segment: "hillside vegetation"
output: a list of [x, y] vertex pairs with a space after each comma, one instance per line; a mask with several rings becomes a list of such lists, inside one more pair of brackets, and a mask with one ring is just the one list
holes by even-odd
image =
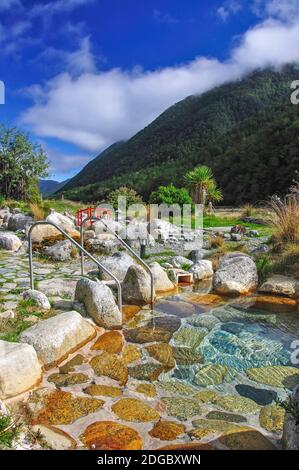
[[241, 81], [222, 86], [200, 96], [191, 96], [169, 108], [151, 124], [128, 141], [113, 145], [91, 162], [64, 186], [63, 193], [69, 199], [86, 201], [96, 201], [105, 198], [110, 191], [123, 185], [133, 188], [147, 200], [151, 192], [159, 186], [173, 183], [179, 187], [184, 186], [184, 175], [191, 169], [200, 164], [208, 165], [212, 170], [224, 196], [224, 204], [237, 205], [249, 201], [254, 202], [263, 200], [274, 194], [284, 194], [291, 183], [296, 171], [299, 167], [299, 106], [292, 105], [290, 101], [290, 83], [299, 77], [299, 71], [287, 66], [282, 72], [266, 71], [258, 72]]

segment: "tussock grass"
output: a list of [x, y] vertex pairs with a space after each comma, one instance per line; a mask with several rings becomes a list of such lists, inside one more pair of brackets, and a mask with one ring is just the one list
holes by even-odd
[[43, 208], [39, 205], [35, 203], [33, 204], [34, 203], [30, 204], [30, 211], [35, 221], [37, 221], [44, 220], [45, 216], [45, 213]]
[[299, 243], [299, 198], [293, 195], [291, 195], [282, 200], [281, 200], [276, 197], [272, 197], [269, 203], [269, 208], [271, 212], [271, 218], [269, 222], [274, 228], [273, 241], [277, 242], [292, 243]]

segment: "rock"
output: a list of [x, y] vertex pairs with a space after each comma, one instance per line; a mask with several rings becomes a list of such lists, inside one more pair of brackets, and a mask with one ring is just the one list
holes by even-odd
[[105, 351], [109, 353], [116, 354], [121, 353], [123, 346], [123, 337], [121, 333], [117, 331], [109, 331], [100, 336], [90, 349], [95, 350], [100, 350]]
[[38, 424], [51, 425], [65, 425], [70, 424], [82, 417], [98, 411], [103, 405], [104, 401], [102, 400], [77, 396], [71, 393], [59, 390], [54, 390], [47, 388], [43, 388], [35, 391], [31, 394], [26, 404], [30, 421], [32, 425]]
[[178, 420], [183, 421], [187, 420], [192, 417], [201, 414], [201, 408], [197, 401], [191, 398], [163, 397], [161, 400], [166, 407], [167, 413], [172, 416], [176, 417]]
[[16, 231], [22, 230], [26, 227], [25, 226], [33, 223], [33, 221], [32, 217], [26, 215], [21, 213], [16, 213], [18, 214], [13, 214], [9, 217], [7, 226], [9, 230]]
[[166, 343], [156, 343], [146, 347], [146, 349], [151, 357], [152, 357], [161, 363], [171, 368], [175, 367], [175, 363], [173, 354], [173, 350], [172, 346]]
[[4, 219], [6, 217], [11, 215], [10, 212], [9, 208], [7, 207], [8, 208], [4, 208], [0, 209], [0, 219]]
[[185, 366], [189, 366], [195, 364], [199, 364], [204, 362], [204, 358], [203, 358], [202, 354], [191, 348], [185, 347], [176, 347], [174, 348], [173, 349], [173, 353], [175, 361], [177, 365]]
[[58, 428], [51, 426], [47, 426], [39, 424], [32, 427], [31, 430], [34, 433], [38, 433], [46, 444], [47, 448], [51, 450], [72, 450], [76, 448], [77, 444], [75, 440], [65, 432]]
[[50, 310], [51, 306], [49, 301], [46, 295], [39, 291], [30, 289], [23, 293], [23, 299], [26, 300], [32, 300], [34, 303], [36, 305], [44, 310]]
[[35, 351], [33, 347], [29, 345], [8, 342], [0, 340], [0, 399], [4, 399], [15, 396], [28, 390], [38, 384], [42, 376], [42, 370]]
[[201, 439], [214, 434], [226, 435], [231, 433], [240, 432], [241, 429], [251, 429], [249, 428], [242, 428], [235, 423], [229, 422], [223, 420], [211, 419], [199, 419], [192, 421], [192, 425], [196, 428], [191, 430], [188, 434], [193, 439]]
[[237, 242], [240, 242], [242, 239], [242, 235], [238, 233], [231, 233], [231, 237], [230, 235], [231, 241]]
[[98, 237], [92, 239], [88, 239], [86, 242], [86, 246], [88, 250], [92, 253], [96, 253], [100, 255], [106, 256], [110, 256], [115, 253], [118, 252], [119, 248], [119, 243], [117, 239], [111, 235], [103, 234], [101, 235], [96, 236]]
[[185, 347], [189, 347], [194, 349], [198, 347], [201, 343], [203, 339], [206, 335], [208, 333], [206, 329], [202, 328], [198, 328], [188, 327], [183, 326], [174, 334], [173, 338], [175, 342], [176, 345], [180, 345]]
[[189, 269], [193, 266], [194, 262], [189, 259], [182, 256], [175, 256], [169, 260], [169, 263], [175, 268], [185, 269]]
[[130, 364], [138, 360], [142, 357], [142, 353], [141, 353], [140, 349], [133, 345], [129, 344], [127, 344], [124, 349], [123, 353], [121, 357], [122, 362], [126, 365]]
[[279, 432], [283, 430], [283, 425], [284, 421], [285, 413], [284, 409], [278, 406], [268, 405], [261, 409], [259, 417], [259, 422], [262, 427], [270, 432]]
[[130, 304], [139, 305], [149, 304], [151, 300], [151, 283], [149, 274], [139, 265], [132, 265], [128, 270], [122, 285], [122, 292], [124, 301]]
[[44, 254], [50, 258], [55, 261], [65, 261], [69, 260], [73, 257], [77, 257], [77, 253], [76, 249], [72, 243], [68, 240], [64, 240], [58, 242], [51, 246], [45, 248], [44, 250]]
[[14, 234], [7, 232], [0, 232], [0, 249], [2, 249], [15, 252], [16, 251], [22, 246], [22, 243], [20, 239]]
[[208, 260], [201, 260], [194, 264], [189, 271], [193, 276], [194, 281], [197, 282], [202, 280], [207, 279], [212, 277], [214, 273], [213, 269], [212, 262]]
[[114, 398], [122, 395], [122, 389], [117, 387], [110, 386], [104, 385], [91, 385], [84, 389], [84, 392], [92, 396], [106, 396]]
[[84, 383], [89, 381], [89, 377], [85, 374], [80, 373], [68, 374], [54, 373], [49, 376], [47, 380], [49, 380], [47, 381], [53, 383], [58, 387], [64, 387], [72, 385]]
[[251, 237], [259, 237], [259, 233], [258, 230], [251, 230], [248, 232], [248, 236]]
[[141, 308], [140, 306], [130, 305], [123, 305], [123, 307], [122, 311], [125, 322], [129, 322], [132, 319], [140, 312]]
[[152, 326], [143, 326], [145, 327], [140, 327], [128, 330], [124, 330], [124, 335], [127, 341], [140, 344], [154, 342], [163, 342], [168, 343], [170, 340], [173, 334], [171, 331], [167, 331], [166, 329]]
[[156, 390], [154, 385], [146, 383], [142, 383], [144, 384], [140, 384], [135, 388], [136, 392], [146, 395], [148, 397], [153, 398], [157, 396]]
[[85, 446], [93, 450], [141, 450], [142, 448], [143, 442], [137, 431], [125, 425], [111, 421], [102, 421], [93, 423], [86, 428], [84, 432], [80, 437]]
[[[112, 219], [106, 219], [105, 218], [104, 223], [100, 221], [94, 221], [93, 224], [93, 229], [95, 232], [97, 236], [101, 234], [105, 234], [106, 233], [110, 234], [109, 229], [114, 232], [121, 232], [124, 228], [122, 224]], [[105, 222], [106, 226], [104, 224]], [[107, 227], [109, 228], [108, 230]]]
[[159, 375], [164, 371], [165, 371], [165, 367], [161, 366], [160, 364], [152, 363], [142, 363], [144, 364], [139, 364], [128, 368], [129, 374], [132, 377], [138, 380], [143, 380], [152, 382], [158, 379]]
[[299, 382], [299, 369], [294, 367], [286, 366], [263, 366], [265, 367], [247, 369], [246, 372], [248, 378], [256, 382], [260, 383], [274, 387], [281, 388], [286, 388], [291, 389], [295, 387]]
[[244, 384], [236, 384], [235, 388], [239, 395], [251, 399], [261, 406], [264, 406], [270, 404], [277, 398], [277, 394], [275, 391], [264, 389], [260, 389]]
[[[112, 256], [108, 257], [104, 257], [100, 259], [101, 264], [116, 276], [119, 281], [123, 281], [130, 266], [135, 265], [133, 258], [125, 252], [115, 252]], [[100, 269], [102, 280], [109, 280], [112, 278], [102, 270]]]
[[266, 311], [278, 313], [278, 312], [283, 313], [293, 312], [296, 311], [297, 305], [296, 300], [291, 298], [275, 296], [264, 295], [260, 295], [250, 299], [253, 303], [252, 308], [264, 310]]
[[[286, 412], [283, 428], [283, 436], [282, 438], [283, 448], [287, 450], [299, 450], [299, 425], [297, 416], [294, 413]], [[289, 399], [294, 407], [298, 409], [299, 393], [299, 386], [296, 386], [291, 397]]]
[[225, 366], [214, 364], [216, 365], [206, 365], [200, 368], [198, 372], [195, 375], [194, 380], [196, 384], [201, 386], [206, 387], [210, 385], [219, 385], [223, 383], [229, 369]]
[[84, 241], [95, 238], [96, 236], [95, 231], [93, 230], [85, 230], [84, 233], [83, 237]]
[[51, 209], [51, 213], [46, 217], [46, 221], [54, 223], [60, 227], [65, 231], [68, 233], [74, 231], [75, 229], [75, 225], [73, 221], [68, 217], [55, 211], [54, 209]]
[[268, 253], [270, 250], [269, 246], [265, 244], [261, 244], [251, 250], [250, 252], [253, 254], [259, 254]]
[[217, 450], [217, 448], [211, 444], [205, 443], [196, 442], [192, 443], [188, 442], [189, 443], [181, 443], [173, 444], [161, 447], [156, 450], [160, 450], [176, 451], [180, 450], [187, 451], [191, 451], [200, 450], [198, 451], [207, 450]]
[[162, 299], [154, 305], [157, 312], [162, 312], [167, 314], [171, 314], [179, 317], [180, 318], [190, 317], [192, 315], [200, 313], [204, 309], [198, 308], [194, 305], [190, 304], [190, 303], [179, 300], [179, 302], [174, 300], [168, 300]]
[[4, 320], [8, 319], [12, 319], [15, 318], [16, 314], [15, 312], [11, 310], [6, 310], [8, 311], [1, 312], [0, 315], [0, 319], [4, 319]]
[[185, 426], [181, 424], [179, 424], [173, 421], [159, 421], [159, 422], [155, 424], [151, 431], [149, 431], [149, 435], [152, 437], [162, 440], [167, 441], [175, 440], [176, 439], [185, 432]]
[[220, 442], [230, 449], [235, 450], [276, 450], [275, 446], [264, 436], [259, 431], [248, 428], [246, 430], [242, 429], [238, 432], [233, 432], [220, 437], [219, 440]]
[[260, 411], [260, 406], [256, 404], [253, 400], [244, 397], [229, 395], [224, 396], [217, 396], [213, 401], [213, 403], [222, 408], [228, 411], [233, 412], [251, 414], [255, 413]]
[[153, 274], [155, 291], [158, 292], [165, 292], [173, 290], [175, 288], [174, 284], [170, 281], [166, 272], [160, 265], [159, 263], [155, 262], [154, 262], [150, 264], [150, 268]]
[[213, 284], [215, 291], [222, 294], [231, 295], [247, 294], [257, 288], [258, 280], [257, 269], [253, 260], [247, 256], [236, 253], [233, 253], [223, 256], [220, 263], [220, 267], [214, 275]]
[[227, 298], [224, 297], [216, 294], [195, 294], [197, 295], [191, 294], [193, 295], [188, 296], [188, 301], [200, 306], [211, 306], [215, 307], [224, 303], [227, 302]]
[[201, 390], [200, 392], [196, 393], [195, 397], [199, 400], [204, 403], [209, 403], [214, 401], [217, 397], [218, 396], [217, 393], [211, 390]]
[[156, 410], [140, 400], [131, 398], [125, 398], [121, 399], [112, 406], [112, 410], [121, 420], [133, 422], [144, 422], [155, 421], [159, 420], [160, 416]]
[[111, 291], [103, 282], [96, 282], [86, 278], [81, 278], [77, 284], [75, 294], [75, 299], [83, 303], [87, 312], [94, 320], [97, 324], [106, 328], [110, 328], [120, 326], [122, 323], [122, 316], [116, 304]]
[[247, 421], [247, 419], [243, 416], [237, 414], [229, 413], [218, 411], [211, 411], [206, 415], [206, 419], [226, 421], [232, 423], [243, 423]]
[[185, 384], [185, 383], [175, 380], [170, 380], [172, 381], [160, 381], [156, 384], [161, 390], [168, 393], [172, 393], [176, 395], [189, 396], [194, 394], [196, 390], [190, 386]]
[[259, 288], [259, 292], [286, 296], [293, 297], [295, 296], [296, 292], [297, 281], [293, 278], [287, 276], [277, 275], [273, 275], [265, 281]]
[[211, 330], [216, 326], [220, 324], [220, 320], [214, 316], [209, 314], [204, 314], [200, 315], [192, 315], [194, 316], [188, 318], [187, 323], [188, 324], [192, 326], [198, 327], [205, 328], [210, 331]]
[[205, 250], [201, 249], [197, 249], [199, 250], [192, 250], [189, 254], [189, 259], [195, 264], [199, 261], [203, 259], [205, 254]]
[[96, 335], [94, 327], [88, 321], [84, 320], [80, 314], [74, 311], [63, 313], [42, 321], [24, 331], [20, 337], [20, 342], [31, 344], [37, 352], [38, 357], [47, 369], [52, 367], [66, 359], [68, 355], [81, 347], [93, 338]]
[[111, 378], [117, 381], [122, 385], [125, 385], [128, 379], [128, 369], [121, 360], [116, 355], [107, 353], [108, 352], [103, 352], [102, 354], [95, 357], [90, 362], [91, 366], [94, 370], [95, 374], [99, 376], [103, 375]]
[[67, 362], [62, 366], [59, 369], [60, 374], [67, 374], [74, 371], [76, 366], [81, 365], [83, 364], [85, 360], [83, 355], [79, 354], [78, 354], [75, 356]]
[[47, 279], [38, 282], [38, 286], [39, 290], [46, 294], [48, 296], [55, 296], [72, 298], [75, 292], [77, 281], [70, 279]]

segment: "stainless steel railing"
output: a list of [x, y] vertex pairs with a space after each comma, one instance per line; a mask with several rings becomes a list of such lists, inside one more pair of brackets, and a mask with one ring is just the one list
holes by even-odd
[[[150, 268], [134, 250], [115, 232], [100, 218], [96, 217], [88, 217], [82, 221], [80, 228], [80, 233], [81, 245], [83, 248], [83, 232], [84, 224], [89, 221], [98, 221], [102, 223], [111, 234], [115, 236], [124, 247], [139, 261], [150, 275], [151, 283], [151, 308], [153, 309], [155, 293], [154, 286], [154, 279], [153, 274]], [[81, 275], [84, 276], [84, 252], [82, 249], [81, 254]]]
[[[82, 244], [81, 245], [72, 238], [68, 233], [55, 223], [46, 221], [37, 221], [31, 225], [28, 233], [29, 255], [29, 261], [30, 283], [31, 289], [34, 289], [34, 284], [33, 261], [32, 238], [32, 232], [35, 227], [39, 225], [50, 225], [54, 227], [66, 237], [71, 243], [77, 247], [81, 254], [81, 259], [84, 254], [89, 258], [99, 267], [104, 271], [116, 282], [118, 291], [118, 306], [120, 311], [122, 312], [122, 291], [121, 284], [114, 274], [108, 269], [104, 266], [92, 255], [86, 250], [84, 248]], [[84, 271], [82, 275], [84, 277]]]

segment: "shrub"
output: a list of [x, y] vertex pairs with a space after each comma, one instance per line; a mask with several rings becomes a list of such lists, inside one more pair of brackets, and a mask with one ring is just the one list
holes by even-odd
[[45, 213], [43, 208], [39, 205], [35, 203], [31, 203], [33, 204], [30, 204], [30, 212], [31, 212], [34, 219], [36, 221], [44, 220], [45, 216]]
[[10, 415], [4, 414], [0, 414], [0, 448], [11, 448], [13, 443], [17, 438], [19, 433], [19, 427], [17, 423], [13, 421], [13, 420]]
[[224, 245], [224, 241], [223, 237], [219, 236], [212, 237], [212, 235], [209, 239], [210, 245], [210, 247], [214, 249], [215, 248], [222, 248]]
[[275, 229], [274, 238], [275, 236], [276, 241], [295, 243], [299, 243], [299, 199], [294, 195], [288, 195], [284, 200], [280, 200], [278, 197], [274, 196], [270, 199], [269, 206], [271, 213], [271, 218], [270, 223]]
[[266, 254], [259, 257], [256, 261], [256, 265], [258, 274], [259, 282], [261, 283], [266, 280], [266, 279], [273, 269], [273, 264], [270, 257]]
[[183, 205], [192, 203], [192, 199], [188, 192], [186, 188], [177, 188], [172, 184], [168, 186], [160, 186], [157, 190], [152, 192], [150, 196], [149, 202], [152, 204], [162, 204], [162, 203], [170, 205], [175, 204]]
[[108, 195], [107, 202], [113, 206], [116, 210], [118, 207], [118, 198], [121, 197], [126, 197], [127, 207], [134, 204], [142, 204], [143, 202], [141, 196], [134, 190], [130, 188], [125, 187], [121, 187], [113, 191]]
[[254, 210], [254, 206], [252, 204], [248, 203], [244, 205], [243, 209], [243, 213], [245, 217], [251, 217], [253, 214]]

